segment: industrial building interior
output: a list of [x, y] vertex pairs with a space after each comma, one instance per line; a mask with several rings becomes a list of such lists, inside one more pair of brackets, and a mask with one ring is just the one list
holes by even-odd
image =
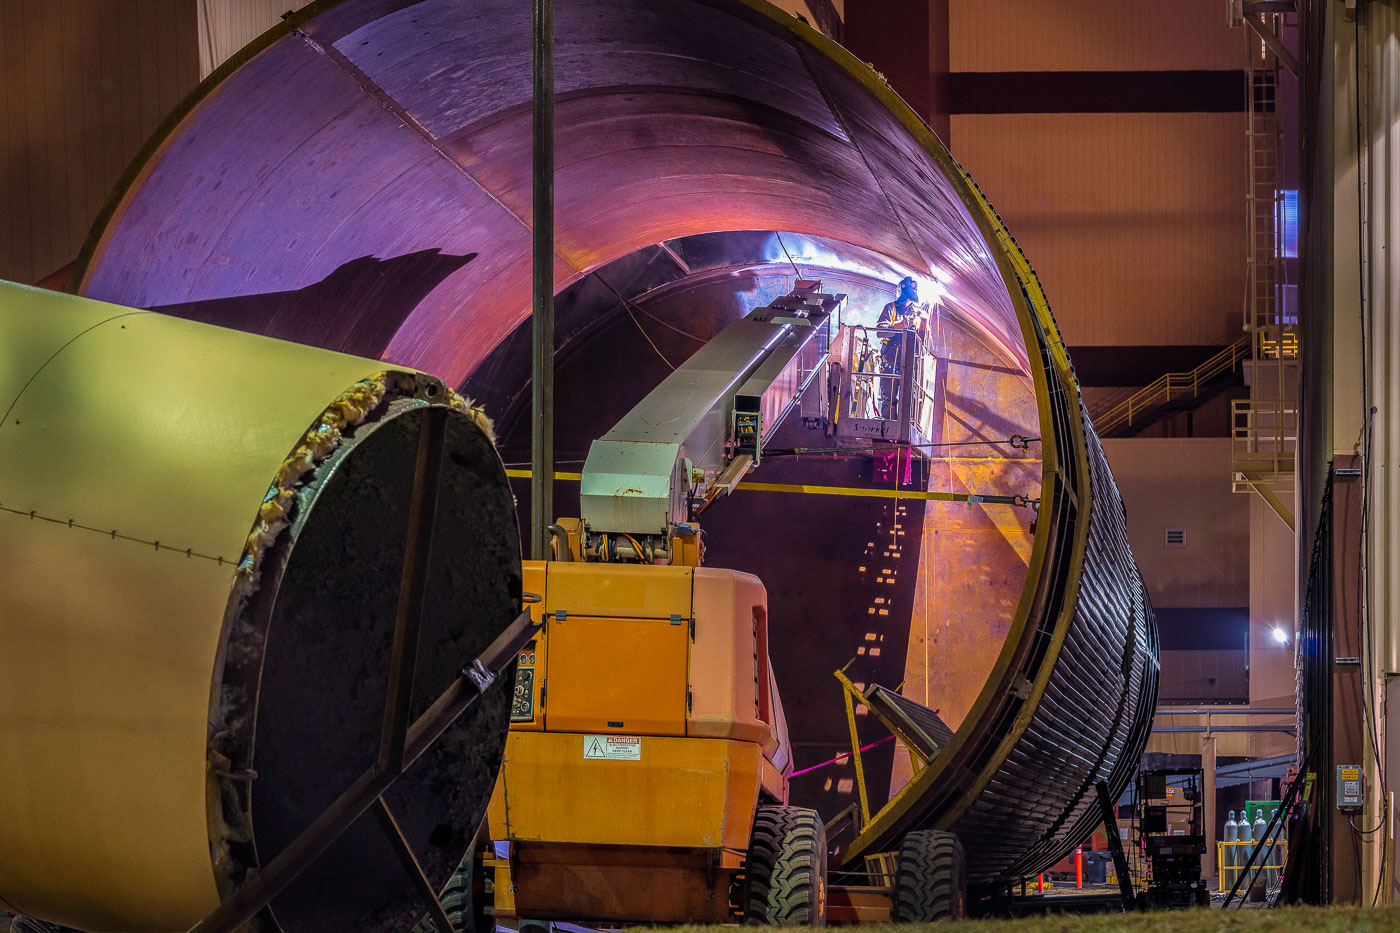
[[[914, 835], [959, 839], [955, 916], [1168, 906], [1165, 860], [1146, 858], [1148, 778], [1166, 773], [1163, 835], [1194, 839], [1192, 904], [1391, 906], [1400, 892], [1388, 736], [1390, 685], [1400, 673], [1400, 408], [1400, 108], [1400, 0], [422, 0], [4, 0], [0, 14], [0, 273], [0, 299], [0, 551], [0, 830], [0, 931], [472, 929], [742, 921], [803, 924], [945, 919], [900, 895]], [[746, 325], [776, 327], [760, 355], [820, 330], [823, 364], [763, 383], [762, 441], [741, 445], [732, 397], [722, 460], [696, 453], [708, 407], [678, 454], [627, 479], [673, 511], [656, 539], [598, 516], [598, 446], [704, 380]], [[697, 675], [713, 606], [747, 599], [751, 583], [767, 594], [740, 608], [738, 702], [726, 739], [723, 842], [647, 831], [711, 814], [710, 793], [659, 767], [665, 698], [695, 749], [714, 693]], [[557, 763], [550, 709], [573, 738], [628, 740], [605, 760], [672, 801], [558, 840], [509, 787], [550, 786], [540, 812], [567, 822], [612, 791]], [[766, 811], [815, 814], [818, 885], [796, 913], [756, 913], [754, 843]], [[886, 325], [906, 277], [918, 287], [929, 387], [867, 389], [916, 366], [873, 371], [848, 349]], [[674, 684], [660, 655], [616, 653], [569, 619], [649, 620], [690, 631]], [[336, 811], [343, 822], [276, 888], [281, 860]], [[888, 448], [832, 427], [900, 418], [906, 432]], [[417, 731], [466, 677], [476, 688], [427, 740]], [[552, 17], [548, 111], [538, 87], [542, 9]], [[539, 182], [541, 112], [550, 120], [548, 201]], [[394, 767], [350, 815], [340, 789], [367, 786]], [[626, 847], [668, 852], [660, 863], [627, 863]], [[592, 716], [600, 697], [634, 712]], [[141, 542], [142, 559], [104, 556]], [[585, 585], [589, 567], [622, 575]]]

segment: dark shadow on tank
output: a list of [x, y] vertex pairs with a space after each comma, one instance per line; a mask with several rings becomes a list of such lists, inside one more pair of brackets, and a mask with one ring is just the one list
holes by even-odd
[[[947, 417], [958, 424], [971, 437], [990, 442], [1002, 441], [1017, 433], [1024, 434], [1034, 430], [1034, 426], [1028, 426], [1008, 418], [977, 397], [960, 395], [949, 392], [946, 398]], [[1000, 456], [1010, 457], [1015, 456], [1014, 450], [1002, 444], [989, 443], [989, 449]]]
[[183, 318], [377, 359], [417, 305], [446, 279], [475, 259], [478, 254], [453, 255], [434, 247], [385, 259], [367, 255], [344, 263], [323, 280], [299, 289], [155, 306], [150, 310]]
[[[770, 653], [790, 731], [796, 775], [790, 784], [791, 803], [816, 809], [828, 821], [857, 799], [854, 767], [848, 757], [831, 761], [851, 748], [841, 687], [832, 672], [844, 667], [852, 682], [897, 688], [905, 678], [910, 621], [918, 575], [925, 501], [918, 500], [740, 490], [710, 506], [699, 519], [707, 537], [707, 564], [753, 573], [764, 582], [769, 598]], [[857, 452], [765, 458], [751, 478], [761, 482], [861, 488], [873, 488], [871, 456]], [[895, 746], [888, 742], [865, 753], [863, 762], [871, 806], [877, 809], [888, 800]], [[799, 417], [789, 417], [774, 435], [773, 448], [824, 446], [821, 432], [804, 429]], [[858, 724], [862, 745], [877, 741], [889, 734], [863, 715]]]
[[986, 372], [1026, 378], [1026, 372], [1020, 368], [1008, 366], [995, 365], [973, 360], [949, 360], [952, 365]]

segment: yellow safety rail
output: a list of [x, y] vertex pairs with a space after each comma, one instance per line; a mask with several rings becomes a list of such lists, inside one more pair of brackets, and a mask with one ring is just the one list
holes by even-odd
[[[1219, 892], [1229, 892], [1244, 869], [1252, 850], [1260, 844], [1255, 841], [1241, 841], [1233, 842], [1217, 841], [1218, 888]], [[1255, 864], [1250, 869], [1251, 875], [1265, 878], [1270, 889], [1278, 887], [1282, 870], [1287, 860], [1287, 840], [1281, 838], [1265, 844], [1266, 852], [1255, 857]], [[1266, 874], [1266, 870], [1273, 870], [1273, 875]], [[1242, 890], [1249, 885], [1240, 885]]]
[[1093, 417], [1096, 431], [1102, 436], [1124, 425], [1131, 425], [1142, 420], [1142, 416], [1176, 399], [1186, 397], [1195, 398], [1209, 382], [1226, 371], [1232, 371], [1250, 355], [1251, 337], [1247, 334], [1223, 349], [1191, 371], [1183, 373], [1167, 373], [1123, 399], [1105, 411]]

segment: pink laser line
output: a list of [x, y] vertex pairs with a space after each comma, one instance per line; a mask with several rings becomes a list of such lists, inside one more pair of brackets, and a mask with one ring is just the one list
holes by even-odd
[[[789, 779], [840, 761], [851, 758], [851, 753], [843, 753], [831, 759], [790, 774]], [[894, 735], [890, 735], [860, 748], [861, 752], [867, 751], [893, 739]]]

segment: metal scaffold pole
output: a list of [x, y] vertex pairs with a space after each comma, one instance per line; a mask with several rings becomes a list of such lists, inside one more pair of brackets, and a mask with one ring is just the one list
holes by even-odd
[[553, 520], [554, 436], [553, 417], [555, 329], [553, 283], [554, 221], [554, 149], [553, 0], [535, 0], [533, 23], [533, 173], [532, 438], [531, 523], [531, 558], [538, 560], [548, 559], [550, 544], [548, 526]]

